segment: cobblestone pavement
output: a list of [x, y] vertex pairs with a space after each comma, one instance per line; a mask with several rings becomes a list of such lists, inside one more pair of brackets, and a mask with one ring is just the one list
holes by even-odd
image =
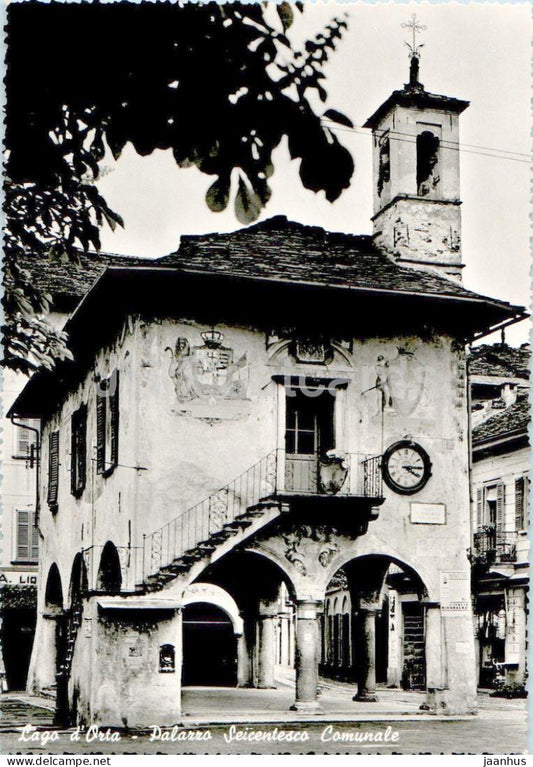
[[[372, 720], [364, 720], [352, 713], [351, 721], [336, 719], [334, 714], [322, 715], [321, 720], [301, 722], [294, 718], [264, 723], [265, 712], [248, 710], [247, 718], [238, 724], [204, 724], [197, 726], [186, 722], [190, 717], [185, 716], [181, 728], [163, 730], [167, 739], [151, 739], [151, 733], [118, 733], [102, 729], [99, 736], [107, 738], [101, 742], [93, 733], [81, 733], [80, 740], [72, 740], [74, 729], [60, 731], [52, 726], [53, 711], [31, 703], [29, 696], [9, 694], [0, 697], [0, 749], [2, 753], [65, 754], [69, 753], [102, 754], [300, 754], [315, 753], [348, 754], [370, 753], [437, 754], [465, 753], [492, 754], [524, 754], [527, 748], [526, 701], [494, 699], [484, 695], [480, 696], [480, 715], [453, 719], [438, 719], [427, 716], [382, 716], [379, 711], [372, 715]], [[35, 726], [41, 740], [21, 740], [21, 730], [28, 722]], [[234, 703], [233, 690], [217, 689], [218, 699], [225, 699], [227, 705]], [[203, 690], [186, 690], [184, 697], [189, 693], [199, 701]], [[241, 739], [251, 734], [260, 733], [263, 740]], [[211, 690], [204, 703], [211, 706], [215, 692]], [[397, 692], [399, 698], [410, 694]], [[257, 691], [238, 691], [251, 694]], [[277, 691], [263, 691], [275, 695]], [[240, 718], [235, 713], [234, 722]]]

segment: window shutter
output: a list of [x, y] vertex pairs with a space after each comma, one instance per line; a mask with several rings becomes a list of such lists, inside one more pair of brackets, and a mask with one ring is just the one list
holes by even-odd
[[114, 468], [118, 463], [119, 418], [119, 375], [118, 370], [115, 370], [110, 380], [111, 394], [109, 399], [110, 405], [110, 423], [111, 427], [110, 434], [110, 458], [111, 468]]
[[518, 531], [524, 529], [525, 516], [524, 512], [525, 508], [525, 477], [521, 477], [515, 480], [515, 529]]
[[16, 555], [18, 560], [27, 560], [29, 556], [30, 526], [30, 512], [26, 511], [18, 511], [17, 518], [17, 553]]
[[483, 487], [477, 489], [476, 512], [476, 524], [477, 530], [481, 528], [483, 524]]
[[49, 434], [49, 461], [48, 484], [48, 493], [47, 500], [49, 505], [53, 506], [57, 504], [58, 495], [59, 461], [59, 431], [54, 431]]
[[497, 533], [503, 531], [504, 523], [504, 484], [500, 483], [497, 487], [496, 515], [496, 529]]
[[[96, 407], [96, 421], [97, 443], [96, 468], [99, 474], [103, 473], [105, 469], [105, 453], [106, 431], [106, 397], [102, 395], [97, 388]], [[102, 386], [103, 382], [99, 384]]]
[[80, 412], [80, 418], [78, 438], [77, 471], [78, 491], [82, 492], [86, 486], [87, 466], [87, 441], [86, 437], [87, 433], [87, 408], [83, 406]]
[[71, 451], [71, 493], [79, 496], [85, 487], [86, 481], [86, 436], [87, 410], [85, 404], [72, 414], [71, 424], [72, 426]]
[[29, 553], [30, 554], [29, 558], [37, 562], [39, 554], [39, 531], [36, 525], [36, 519], [35, 514], [33, 511], [30, 516], [31, 516], [31, 549]]

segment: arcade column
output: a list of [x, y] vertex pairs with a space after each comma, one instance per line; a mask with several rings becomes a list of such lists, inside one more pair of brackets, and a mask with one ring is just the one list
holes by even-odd
[[352, 700], [366, 702], [374, 702], [378, 700], [376, 693], [376, 619], [379, 608], [373, 606], [359, 609], [357, 619], [357, 636], [356, 651], [358, 655], [356, 678], [359, 690]]
[[275, 689], [276, 636], [276, 624], [278, 612], [278, 607], [277, 603], [270, 605], [260, 604], [258, 620], [258, 666], [257, 687], [263, 689]]
[[316, 600], [298, 600], [296, 607], [296, 699], [290, 710], [308, 713], [318, 713], [323, 711], [323, 707], [318, 702], [318, 666], [320, 655], [320, 640], [317, 614], [321, 603]]

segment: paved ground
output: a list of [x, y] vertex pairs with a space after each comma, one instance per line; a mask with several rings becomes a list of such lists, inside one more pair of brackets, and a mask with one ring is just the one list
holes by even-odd
[[[367, 753], [440, 754], [459, 753], [512, 754], [527, 753], [526, 705], [524, 700], [502, 700], [479, 695], [479, 715], [455, 718], [439, 718], [420, 712], [418, 707], [423, 698], [423, 694], [389, 690], [379, 690], [380, 701], [375, 704], [354, 703], [352, 686], [323, 681], [321, 700], [327, 712], [313, 721], [302, 721], [302, 716], [287, 711], [294, 695], [290, 683], [282, 681], [278, 690], [244, 690], [205, 688], [185, 688], [183, 695], [183, 720], [179, 729], [163, 731], [165, 738], [151, 738], [151, 733], [107, 733], [107, 740], [100, 741], [82, 733], [80, 741], [72, 740], [74, 730], [60, 731], [52, 727], [52, 702], [13, 693], [0, 695], [0, 750], [4, 753], [65, 754], [69, 753], [104, 754], [248, 754]], [[38, 740], [22, 740], [22, 728], [30, 723], [36, 727]]]

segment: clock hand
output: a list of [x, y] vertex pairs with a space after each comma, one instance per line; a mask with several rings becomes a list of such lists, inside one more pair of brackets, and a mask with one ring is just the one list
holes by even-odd
[[407, 470], [407, 471], [416, 476], [420, 476], [419, 471], [420, 473], [420, 468], [418, 467], [413, 466], [409, 465], [404, 465], [401, 467]]

